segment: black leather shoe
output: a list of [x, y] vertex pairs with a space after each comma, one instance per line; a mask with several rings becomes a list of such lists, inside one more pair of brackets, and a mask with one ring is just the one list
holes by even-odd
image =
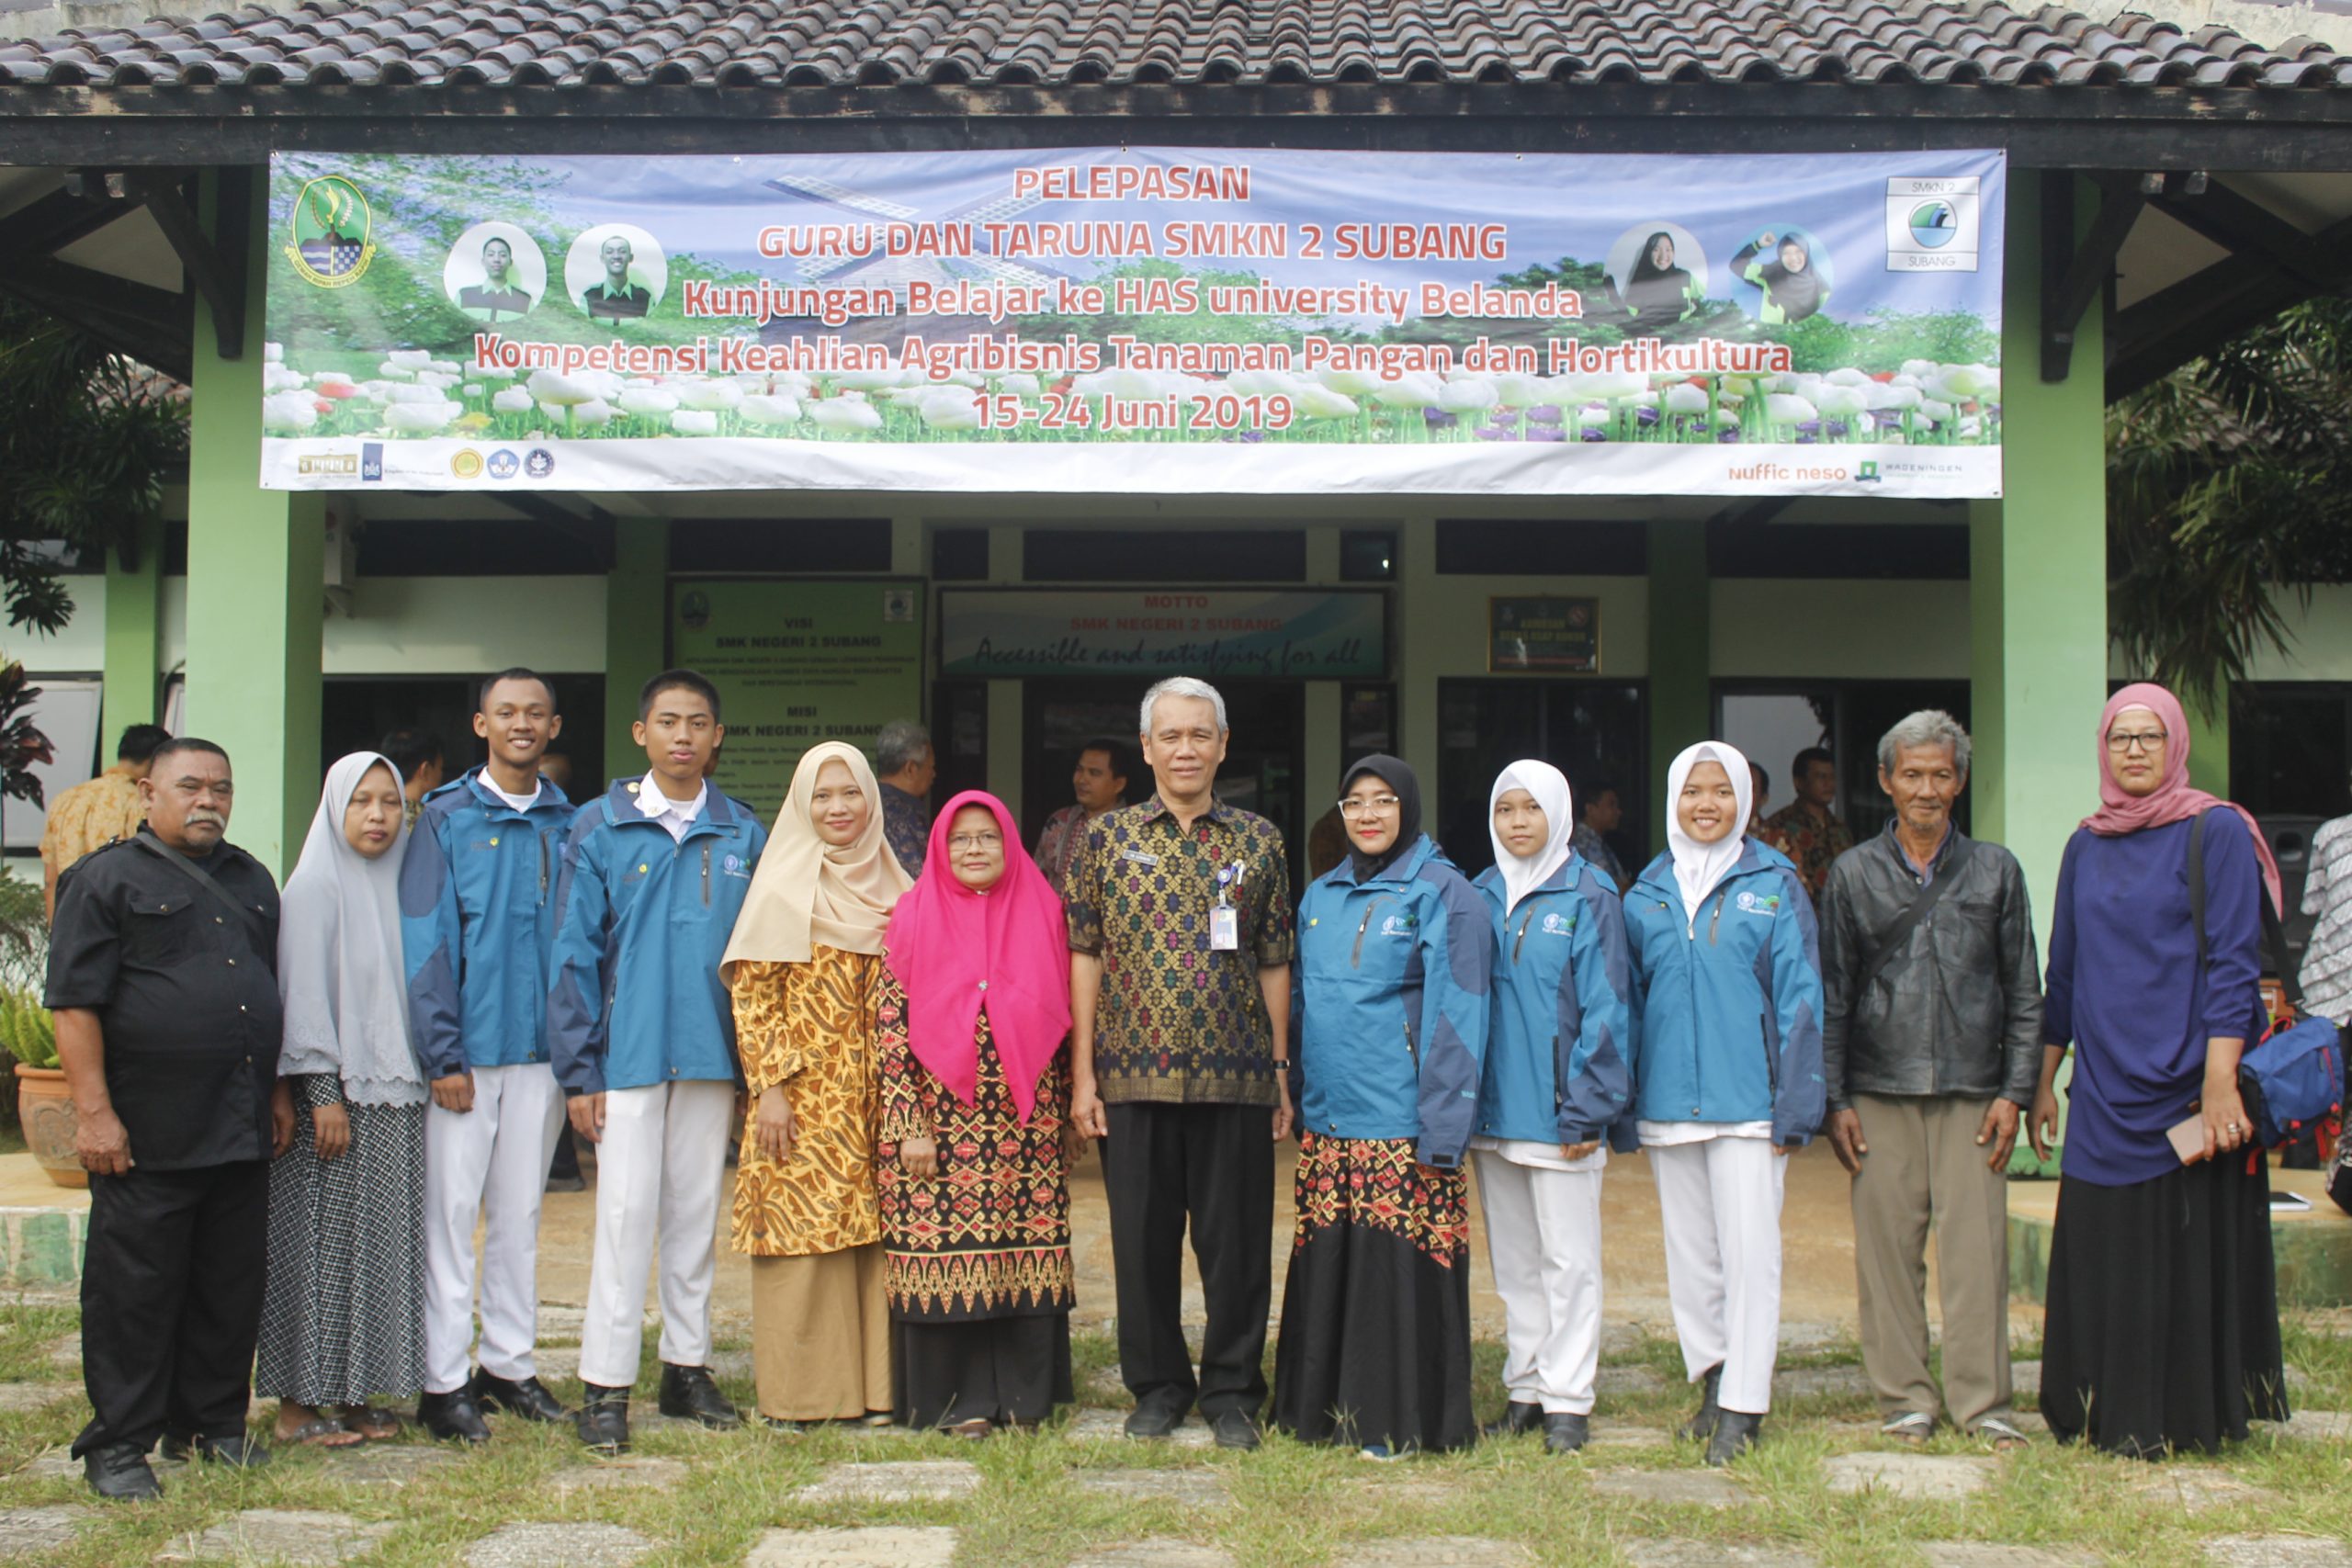
[[520, 1380], [505, 1380], [478, 1370], [469, 1387], [475, 1404], [488, 1409], [502, 1411], [530, 1422], [557, 1423], [567, 1418], [570, 1414], [536, 1377]]
[[1136, 1406], [1125, 1422], [1125, 1434], [1128, 1438], [1159, 1439], [1170, 1437], [1182, 1423], [1186, 1411], [1186, 1406], [1158, 1400], [1147, 1400]]
[[428, 1435], [437, 1439], [457, 1440], [474, 1446], [489, 1442], [492, 1434], [470, 1384], [448, 1393], [424, 1393], [421, 1396], [417, 1411], [417, 1423]]
[[1547, 1413], [1541, 1417], [1546, 1451], [1555, 1454], [1569, 1454], [1582, 1450], [1589, 1440], [1589, 1424], [1588, 1416], [1573, 1413]]
[[740, 1413], [717, 1387], [709, 1368], [664, 1363], [660, 1385], [658, 1408], [663, 1416], [692, 1419], [707, 1428], [729, 1431], [741, 1426]]
[[615, 1455], [628, 1452], [630, 1442], [628, 1416], [629, 1401], [629, 1389], [606, 1387], [582, 1382], [583, 1402], [572, 1418], [581, 1441], [594, 1450]]
[[1702, 1400], [1700, 1408], [1679, 1429], [1679, 1435], [1688, 1439], [1703, 1442], [1711, 1440], [1717, 1427], [1722, 1413], [1718, 1399], [1723, 1366], [1719, 1363], [1703, 1373]]
[[1541, 1404], [1513, 1401], [1508, 1404], [1501, 1416], [1482, 1427], [1481, 1436], [1489, 1438], [1521, 1436], [1538, 1429], [1543, 1426], [1544, 1418]]
[[1240, 1450], [1253, 1450], [1261, 1447], [1261, 1438], [1257, 1423], [1246, 1410], [1227, 1410], [1214, 1417], [1211, 1423], [1216, 1445], [1223, 1449]]
[[138, 1502], [158, 1500], [163, 1492], [144, 1452], [130, 1443], [114, 1443], [92, 1450], [85, 1457], [85, 1476], [90, 1489], [100, 1496], [113, 1501]]
[[160, 1453], [165, 1460], [190, 1461], [198, 1459], [236, 1468], [259, 1468], [271, 1462], [272, 1457], [267, 1449], [243, 1432], [231, 1436], [198, 1436], [193, 1438], [166, 1435], [160, 1445]]
[[1760, 1437], [1763, 1420], [1762, 1415], [1724, 1410], [1720, 1413], [1720, 1418], [1709, 1445], [1705, 1462], [1712, 1467], [1724, 1467], [1755, 1446]]

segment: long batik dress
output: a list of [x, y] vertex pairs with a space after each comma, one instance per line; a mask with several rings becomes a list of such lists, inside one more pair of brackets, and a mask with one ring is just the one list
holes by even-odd
[[[882, 1106], [876, 1168], [897, 1359], [897, 1418], [917, 1427], [952, 1426], [976, 1419], [1032, 1425], [1073, 1398], [1068, 1317], [1075, 1303], [1064, 1137], [1070, 1094], [1067, 1050], [1040, 1078], [1030, 1121], [1022, 1122], [984, 1010], [977, 1021], [978, 1082], [971, 1106], [948, 1091], [909, 1047], [905, 993], [886, 968], [881, 983], [877, 1038]], [[939, 1174], [928, 1179], [908, 1175], [897, 1157], [899, 1141], [925, 1135], [936, 1139]]]
[[[754, 1105], [741, 1146], [733, 1211], [733, 1246], [753, 1258], [754, 1368], [759, 1413], [774, 1421], [855, 1420], [891, 1409], [889, 1347], [875, 1179], [876, 1070], [873, 1031], [886, 972], [881, 957], [817, 945], [806, 964], [742, 960], [733, 965], [731, 988], [742, 1070]], [[795, 1120], [793, 1145], [785, 1161], [771, 1160], [758, 1147], [756, 1101], [767, 1087], [786, 1087]]]

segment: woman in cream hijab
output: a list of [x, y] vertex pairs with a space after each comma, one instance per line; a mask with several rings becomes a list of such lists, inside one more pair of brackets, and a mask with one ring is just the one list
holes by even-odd
[[760, 1417], [776, 1427], [831, 1420], [888, 1422], [893, 1404], [885, 1269], [873, 1166], [876, 1136], [876, 1010], [885, 976], [881, 955], [890, 912], [911, 881], [887, 847], [877, 782], [866, 759], [854, 747], [828, 741], [803, 755], [720, 966], [732, 999], [742, 1068], [752, 1104], [742, 1139], [733, 1211], [733, 1247], [753, 1258], [754, 1367]]

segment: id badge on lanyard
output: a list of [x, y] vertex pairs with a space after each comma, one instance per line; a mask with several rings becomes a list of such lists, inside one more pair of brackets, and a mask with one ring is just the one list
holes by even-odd
[[1238, 911], [1231, 903], [1232, 895], [1243, 878], [1245, 868], [1238, 863], [1220, 868], [1216, 874], [1218, 901], [1211, 915], [1210, 931], [1212, 951], [1231, 952], [1238, 950]]

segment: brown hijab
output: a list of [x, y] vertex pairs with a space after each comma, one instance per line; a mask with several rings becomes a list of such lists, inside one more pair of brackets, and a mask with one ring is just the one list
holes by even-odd
[[[734, 964], [742, 962], [808, 962], [820, 944], [852, 953], [880, 954], [892, 908], [912, 882], [886, 844], [882, 799], [869, 762], [858, 749], [841, 742], [824, 742], [802, 755], [720, 964], [722, 978], [731, 983]], [[872, 807], [865, 827], [849, 846], [828, 846], [815, 830], [811, 804], [819, 772], [831, 761], [844, 763]]]

